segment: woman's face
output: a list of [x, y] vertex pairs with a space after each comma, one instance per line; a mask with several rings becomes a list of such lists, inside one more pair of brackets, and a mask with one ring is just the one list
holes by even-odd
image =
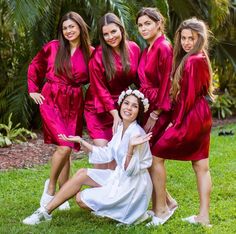
[[159, 22], [156, 22], [154, 21], [146, 15], [144, 15], [138, 18], [138, 30], [141, 36], [147, 41], [153, 41], [156, 37], [160, 30]]
[[190, 29], [183, 29], [181, 32], [181, 45], [184, 51], [187, 53], [194, 48], [195, 45], [198, 39], [198, 34], [194, 31], [193, 31]]
[[79, 42], [80, 38], [80, 29], [78, 24], [74, 21], [69, 19], [69, 20], [64, 21], [62, 25], [62, 31], [65, 38], [67, 40], [70, 42]]
[[122, 34], [120, 28], [114, 23], [110, 23], [110, 24], [103, 26], [102, 29], [103, 37], [104, 39], [107, 44], [108, 45], [114, 49], [114, 50], [119, 49], [119, 46], [122, 39]]
[[128, 95], [124, 100], [121, 105], [120, 111], [120, 115], [121, 115], [123, 121], [126, 122], [130, 123], [134, 121], [137, 118], [139, 110], [139, 105], [137, 97], [136, 97], [133, 95]]

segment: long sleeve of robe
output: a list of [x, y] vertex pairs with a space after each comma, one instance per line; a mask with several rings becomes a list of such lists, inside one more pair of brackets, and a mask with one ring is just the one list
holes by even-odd
[[145, 134], [144, 130], [134, 121], [127, 129], [122, 137], [123, 126], [119, 127], [117, 132], [113, 137], [110, 143], [105, 147], [95, 147], [89, 157], [91, 162], [107, 162], [113, 158], [116, 160], [117, 166], [115, 170], [91, 169], [87, 171], [88, 176], [101, 186], [101, 187], [86, 189], [81, 192], [81, 198], [84, 203], [93, 210], [96, 215], [109, 217], [123, 223], [130, 224], [134, 222], [144, 214], [148, 207], [152, 191], [152, 183], [147, 169], [152, 165], [152, 156], [150, 150], [149, 144], [147, 143], [135, 147], [134, 154], [131, 159], [127, 168], [124, 167], [126, 157], [130, 138], [139, 134]]
[[72, 78], [70, 78], [65, 74], [58, 76], [55, 73], [55, 69], [54, 65], [56, 56], [59, 46], [59, 41], [54, 40], [43, 46], [43, 47], [33, 59], [30, 64], [28, 70], [28, 89], [29, 93], [38, 92], [42, 94], [45, 99], [40, 106], [40, 111], [43, 123], [44, 137], [44, 142], [48, 144], [53, 144], [67, 146], [78, 150], [80, 145], [63, 141], [58, 138], [58, 134], [62, 133], [68, 135], [82, 135], [84, 102], [83, 97], [82, 88], [81, 86], [89, 82], [88, 69], [81, 49], [79, 46], [71, 57], [72, 74]]

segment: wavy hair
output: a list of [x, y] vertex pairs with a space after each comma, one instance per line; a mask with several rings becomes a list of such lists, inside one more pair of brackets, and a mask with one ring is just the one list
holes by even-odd
[[[208, 94], [213, 100], [214, 98], [213, 92], [212, 75], [212, 69], [210, 61], [208, 55], [208, 44], [209, 32], [206, 25], [203, 21], [196, 18], [192, 18], [186, 20], [181, 23], [175, 34], [174, 43], [174, 54], [173, 59], [172, 76], [172, 80], [171, 95], [173, 100], [177, 100], [178, 95], [180, 92], [181, 87], [180, 86], [180, 82], [182, 77], [184, 66], [186, 61], [191, 55], [199, 53], [201, 51], [203, 52], [206, 58], [209, 69], [210, 77], [209, 85]], [[187, 53], [183, 50], [181, 43], [181, 32], [185, 29], [189, 29], [192, 31], [197, 33], [198, 37], [197, 41], [193, 48]]]

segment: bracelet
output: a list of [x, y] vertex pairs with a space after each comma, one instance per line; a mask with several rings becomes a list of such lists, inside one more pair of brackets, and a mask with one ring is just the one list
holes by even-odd
[[127, 151], [126, 157], [130, 157], [131, 159], [132, 155], [133, 154], [129, 154]]
[[81, 137], [79, 141], [80, 144], [82, 145], [83, 138]]
[[151, 112], [150, 114], [150, 118], [154, 120], [158, 120], [159, 117], [158, 116], [155, 112]]

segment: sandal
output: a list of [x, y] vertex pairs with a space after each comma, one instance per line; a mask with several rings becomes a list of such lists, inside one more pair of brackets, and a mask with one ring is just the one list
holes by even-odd
[[197, 221], [194, 219], [198, 216], [195, 215], [190, 216], [185, 218], [182, 218], [182, 221], [189, 222], [187, 223], [198, 225], [202, 225], [208, 227], [212, 227], [212, 225], [210, 224], [205, 224]]

